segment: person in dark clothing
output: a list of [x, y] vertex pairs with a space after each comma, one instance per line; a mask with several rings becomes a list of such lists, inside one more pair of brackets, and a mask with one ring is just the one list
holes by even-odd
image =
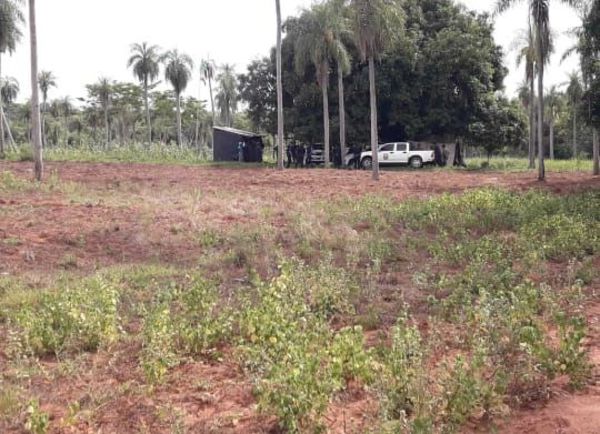
[[306, 150], [306, 166], [310, 168], [312, 165], [312, 153], [313, 149], [312, 148], [312, 144], [309, 144]]
[[305, 166], [305, 153], [306, 151], [304, 145], [299, 145], [298, 148], [297, 152], [298, 162], [301, 168], [304, 168]]
[[341, 149], [340, 147], [334, 147], [333, 150], [333, 156], [332, 154], [333, 159], [333, 163], [334, 167], [339, 168], [342, 166], [342, 162]]
[[291, 166], [292, 168], [292, 154], [293, 150], [292, 149], [294, 145], [288, 145], [285, 151], [287, 159], [287, 160], [285, 163], [285, 167], [289, 169]]
[[445, 145], [442, 145], [442, 157], [443, 167], [446, 167], [448, 163], [449, 155]]
[[434, 160], [436, 165], [440, 167], [444, 166], [442, 149], [441, 148], [439, 144], [435, 144], [434, 147]]
[[467, 167], [463, 157], [462, 152], [460, 141], [457, 141], [456, 146], [456, 148], [454, 166], [465, 167]]
[[353, 159], [352, 161], [355, 169], [360, 169], [360, 159], [362, 152], [362, 150], [360, 146], [357, 145], [353, 147]]

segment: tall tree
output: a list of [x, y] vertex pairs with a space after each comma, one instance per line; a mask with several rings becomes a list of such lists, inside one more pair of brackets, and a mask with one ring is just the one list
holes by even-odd
[[35, 177], [37, 181], [41, 181], [43, 176], [43, 162], [41, 132], [41, 120], [38, 81], [38, 64], [37, 41], [36, 11], [35, 0], [29, 0], [29, 22], [30, 34], [31, 56], [31, 76], [32, 96], [31, 101], [32, 123], [32, 135]]
[[[0, 0], [0, 79], [2, 76], [2, 55], [6, 53], [12, 54], [22, 37], [22, 33], [20, 27], [24, 22], [24, 16], [20, 8], [23, 2], [22, 0]], [[1, 99], [0, 97], [0, 158], [4, 158], [5, 139], [4, 124], [6, 120]]]
[[371, 128], [372, 174], [374, 180], [379, 180], [378, 141], [378, 125], [377, 102], [375, 67], [375, 61], [380, 58], [383, 52], [396, 38], [403, 31], [404, 23], [404, 17], [401, 0], [351, 0], [350, 4], [352, 13], [354, 38], [363, 62], [367, 60], [369, 69]]
[[165, 78], [172, 86], [176, 97], [177, 119], [177, 138], [179, 146], [183, 145], [181, 114], [181, 95], [185, 90], [192, 77], [193, 63], [192, 59], [188, 55], [181, 53], [177, 50], [170, 50], [162, 58], [165, 65]]
[[114, 82], [107, 78], [103, 77], [98, 80], [97, 83], [88, 87], [88, 92], [98, 100], [103, 111], [104, 117], [105, 139], [105, 147], [109, 146], [111, 142], [111, 130], [109, 117], [109, 113], [113, 91]]
[[231, 127], [233, 123], [233, 114], [237, 111], [238, 99], [238, 85], [233, 65], [224, 64], [221, 68], [221, 72], [217, 75], [217, 80], [219, 84], [219, 89], [216, 96], [216, 101], [219, 111], [220, 120], [226, 127]]
[[583, 30], [579, 40], [582, 72], [586, 90], [584, 96], [586, 100], [588, 113], [587, 120], [592, 129], [593, 165], [593, 174], [596, 176], [600, 175], [600, 66], [600, 3], [597, 1], [587, 3], [588, 8], [584, 17], [583, 24]]
[[571, 110], [572, 122], [572, 149], [574, 158], [578, 158], [577, 129], [578, 128], [577, 121], [578, 112], [582, 97], [583, 97], [583, 89], [579, 72], [575, 71], [569, 74], [569, 79], [567, 83], [567, 87], [566, 92]]
[[[9, 112], [9, 107], [16, 99], [20, 90], [19, 83], [15, 78], [11, 77], [5, 77], [4, 79], [0, 78], [0, 98], [4, 107], [6, 107], [6, 112]], [[0, 118], [0, 122], [4, 122], [6, 125], [9, 139], [14, 148], [15, 145], [14, 138], [13, 138], [8, 121], [8, 115], [3, 118], [5, 119]]]
[[298, 75], [302, 77], [309, 63], [313, 65], [316, 71], [316, 79], [321, 91], [322, 98], [324, 142], [324, 159], [325, 167], [330, 167], [330, 125], [328, 91], [330, 68], [330, 63], [332, 56], [331, 44], [332, 40], [328, 23], [327, 10], [325, 4], [314, 4], [311, 9], [304, 10], [298, 21], [299, 34], [295, 44], [295, 68]]
[[215, 125], [215, 107], [213, 93], [212, 82], [214, 78], [215, 74], [216, 67], [214, 61], [208, 58], [202, 60], [200, 66], [201, 81], [205, 84], [208, 84], [211, 103], [211, 107], [213, 126]]
[[344, 164], [347, 146], [346, 118], [344, 77], [348, 75], [351, 69], [350, 54], [344, 42], [351, 38], [350, 26], [350, 22], [348, 18], [348, 11], [346, 7], [346, 0], [330, 0], [334, 19], [332, 29], [332, 36], [337, 42], [338, 49], [334, 53], [334, 59], [337, 65], [338, 81], [338, 96], [340, 147], [341, 163]]
[[284, 167], [283, 162], [283, 155], [284, 151], [283, 146], [284, 125], [283, 108], [283, 97], [282, 74], [282, 25], [280, 0], [275, 0], [276, 6], [277, 37], [276, 52], [277, 97], [277, 147], [278, 151], [277, 156], [278, 159], [277, 164], [278, 170], [283, 170]]
[[[543, 143], [544, 109], [544, 80], [545, 66], [548, 61], [551, 51], [551, 37], [549, 12], [551, 0], [527, 0], [535, 36], [538, 83], [538, 152], [539, 168], [538, 179], [541, 181], [545, 180], [544, 148]], [[501, 14], [515, 4], [525, 0], [497, 0], [497, 12]], [[559, 0], [560, 2], [574, 7], [579, 4], [579, 0]]]
[[140, 44], [136, 43], [131, 46], [131, 54], [127, 64], [129, 68], [133, 68], [133, 72], [135, 76], [139, 81], [143, 87], [146, 119], [148, 144], [152, 144], [152, 127], [149, 100], [149, 86], [159, 77], [160, 49], [157, 45], [149, 45], [146, 41]]
[[57, 86], [56, 79], [55, 75], [50, 71], [41, 71], [38, 78], [38, 84], [42, 93], [42, 105], [41, 109], [42, 117], [42, 141], [43, 145], [47, 145], [46, 135], [45, 118], [45, 114], [48, 109], [48, 105], [47, 101], [50, 88]]
[[535, 169], [535, 143], [536, 133], [535, 129], [536, 125], [535, 112], [535, 77], [536, 57], [535, 40], [531, 23], [531, 18], [528, 19], [528, 29], [520, 34], [516, 42], [519, 46], [516, 63], [518, 68], [523, 62], [525, 66], [525, 78], [529, 88], [529, 103], [527, 107], [529, 111], [529, 146], [528, 150], [529, 160], [529, 169]]
[[549, 156], [552, 161], [555, 157], [555, 152], [554, 141], [555, 137], [554, 130], [556, 118], [562, 100], [560, 95], [556, 86], [552, 86], [547, 93], [546, 104], [547, 115], [549, 127]]

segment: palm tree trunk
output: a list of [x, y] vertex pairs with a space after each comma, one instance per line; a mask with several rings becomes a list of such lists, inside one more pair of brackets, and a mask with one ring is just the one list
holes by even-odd
[[[543, 144], [543, 136], [544, 116], [543, 112], [544, 106], [544, 91], [543, 87], [544, 77], [544, 66], [543, 62], [539, 62], [538, 69], [538, 91], [539, 95], [538, 102], [538, 154], [539, 164], [538, 181], [545, 181], [544, 147]], [[538, 53], [542, 53], [541, 39], [540, 35], [538, 35]]]
[[554, 154], [554, 120], [552, 114], [551, 117], [549, 124], [550, 131], [549, 132], [550, 136], [549, 138], [549, 142], [550, 150], [549, 148], [550, 156], [550, 160], [554, 160], [555, 159]]
[[198, 106], [197, 108], [196, 117], [195, 134], [194, 141], [198, 151], [199, 156], [200, 154], [201, 147], [200, 144], [200, 125], [201, 103], [201, 97], [202, 83], [200, 83], [199, 92]]
[[325, 168], [330, 168], [331, 164], [330, 133], [329, 105], [328, 92], [328, 84], [327, 86], [329, 69], [327, 65], [323, 64], [321, 67], [321, 75], [322, 79], [321, 84], [323, 107], [323, 115], [324, 137], [324, 158]]
[[181, 111], [181, 99], [180, 94], [177, 94], [177, 138], [179, 147], [182, 148], [183, 144], [182, 136], [182, 132]]
[[105, 130], [106, 140], [105, 149], [106, 149], [110, 146], [111, 137], [109, 121], [108, 107], [108, 103], [107, 102], [104, 108], [104, 116]]
[[148, 85], [147, 78], [144, 82], [144, 95], [145, 105], [146, 117], [147, 127], [148, 141], [148, 145], [150, 146], [152, 142], [152, 129], [149, 102]]
[[597, 127], [593, 127], [593, 174], [596, 176], [600, 175], [600, 141], [598, 129]]
[[216, 117], [215, 114], [214, 99], [212, 85], [212, 81], [210, 77], [209, 77], [208, 81], [209, 85], [209, 90], [211, 101], [211, 108], [212, 114], [213, 126], [215, 125], [215, 121]]
[[43, 103], [41, 111], [41, 119], [42, 141], [42, 145], [45, 149], [47, 146], [46, 131], [45, 120], [46, 122], [46, 117], [45, 112], [47, 105], [47, 96], [45, 92], [43, 95]]
[[[0, 97], [0, 159], [6, 158], [5, 157], [5, 145], [4, 120], [4, 113], [2, 104], [3, 104], [1, 96]], [[0, 54], [0, 82], [2, 77], [1, 60], [1, 52]]]
[[535, 111], [535, 88], [533, 75], [530, 80], [530, 98], [529, 115], [530, 127], [529, 150], [529, 169], [535, 169], [535, 145], [536, 135], [535, 128], [536, 130]]
[[371, 129], [371, 140], [372, 162], [372, 176], [373, 180], [378, 181], [380, 177], [379, 171], [378, 148], [378, 125], [377, 102], [375, 75], [375, 67], [374, 56], [370, 55], [368, 60], [369, 68], [370, 94]]
[[37, 181], [41, 181], [43, 176], [43, 169], [41, 132], [40, 109], [39, 99], [38, 76], [37, 36], [35, 5], [35, 0], [29, 0], [29, 13], [31, 52], [31, 72], [32, 94], [31, 102], [32, 110], [33, 147], [34, 162], [35, 170], [35, 177]]
[[577, 135], [577, 114], [576, 109], [574, 106], [573, 121], [573, 157], [578, 160], [578, 156]]
[[[277, 162], [277, 167], [279, 171], [284, 169], [283, 159], [284, 149], [284, 125], [283, 102], [282, 70], [282, 24], [281, 15], [280, 0], [275, 0], [276, 5], [277, 25], [277, 39], [276, 58], [277, 80], [277, 102], [278, 124], [277, 145], [278, 149]], [[214, 107], [213, 109], [213, 119], [214, 117]]]
[[344, 88], [343, 77], [343, 73], [342, 69], [340, 65], [338, 65], [338, 82], [339, 104], [339, 113], [340, 135], [340, 146], [341, 160], [342, 168], [344, 164], [346, 152], [346, 122], [345, 103]]

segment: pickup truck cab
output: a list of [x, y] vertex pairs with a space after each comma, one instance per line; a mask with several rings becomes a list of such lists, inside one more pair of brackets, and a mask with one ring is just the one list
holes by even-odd
[[[378, 158], [380, 166], [393, 165], [409, 165], [414, 168], [421, 168], [426, 164], [430, 164], [435, 161], [434, 150], [419, 150], [416, 146], [409, 142], [399, 142], [397, 143], [388, 143], [379, 146], [378, 154]], [[367, 170], [372, 168], [373, 160], [371, 151], [361, 153], [360, 167]]]

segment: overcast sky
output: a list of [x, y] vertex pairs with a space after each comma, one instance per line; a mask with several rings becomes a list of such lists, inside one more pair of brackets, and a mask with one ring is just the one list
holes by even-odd
[[[147, 41], [167, 49], [176, 48], [191, 55], [196, 61], [208, 55], [219, 64], [226, 63], [234, 64], [238, 72], [243, 72], [249, 61], [267, 54], [275, 42], [276, 33], [274, 0], [171, 0], [167, 2], [160, 0], [53, 0], [38, 2], [39, 70], [52, 70], [58, 79], [58, 87], [50, 92], [51, 99], [68, 95], [73, 98], [85, 96], [85, 85], [94, 82], [102, 76], [121, 81], [132, 81], [133, 77], [126, 67], [130, 46], [134, 42]], [[577, 59], [573, 58], [561, 65], [559, 60], [562, 54], [574, 41], [564, 33], [579, 24], [577, 14], [554, 1], [551, 12], [551, 23], [558, 36], [557, 53], [547, 75], [547, 83], [558, 84], [566, 82], [566, 74], [577, 68]], [[506, 63], [511, 72], [506, 82], [508, 95], [512, 95], [523, 77], [523, 71], [515, 68], [514, 55], [508, 51], [518, 31], [526, 26], [526, 4], [521, 4], [497, 19], [495, 36], [498, 43], [504, 46], [507, 56]], [[30, 96], [29, 59], [29, 40], [25, 37], [13, 57], [2, 56], [2, 74], [17, 78], [21, 85], [20, 101]], [[281, 0], [284, 17], [297, 13], [300, 8], [311, 5], [312, 0]], [[481, 11], [492, 11], [496, 0], [461, 0], [467, 7]], [[196, 72], [195, 78], [188, 88], [187, 94], [199, 95], [200, 87]]]

